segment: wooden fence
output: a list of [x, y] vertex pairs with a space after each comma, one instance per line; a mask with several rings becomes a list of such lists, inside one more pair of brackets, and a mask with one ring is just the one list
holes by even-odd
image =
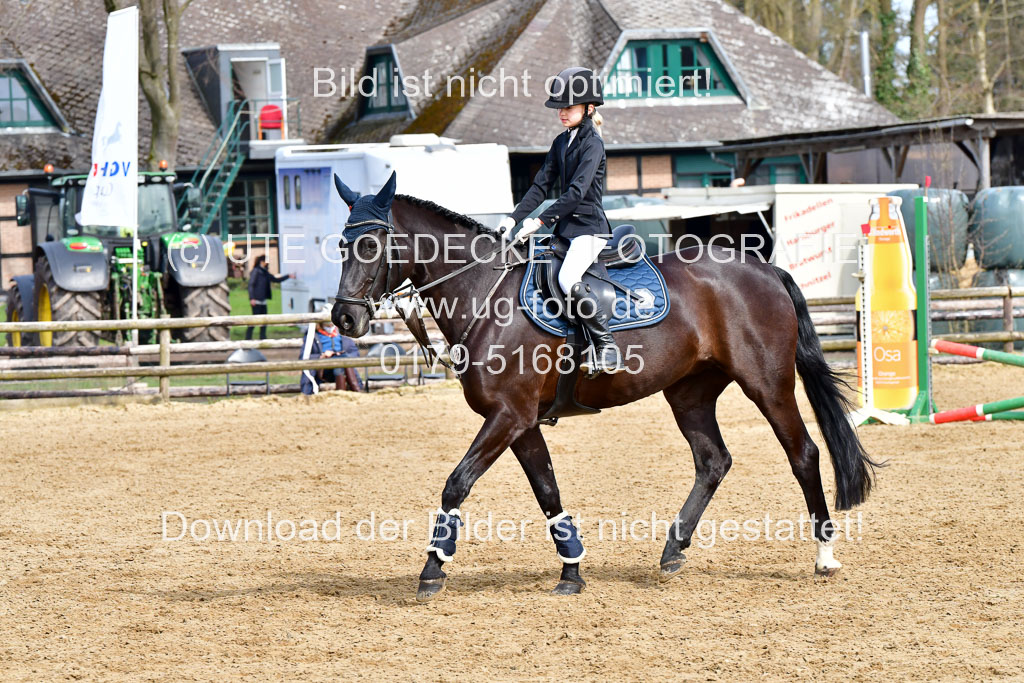
[[[170, 377], [295, 371], [343, 368], [372, 368], [381, 366], [381, 358], [338, 358], [307, 360], [278, 360], [248, 363], [193, 363], [172, 365], [172, 357], [179, 354], [244, 349], [301, 348], [302, 338], [252, 341], [171, 343], [171, 330], [220, 326], [298, 325], [327, 320], [327, 313], [296, 314], [224, 316], [207, 318], [169, 318], [137, 320], [26, 322], [0, 324], [0, 333], [23, 332], [96, 330], [101, 331], [157, 330], [159, 343], [133, 346], [67, 347], [0, 347], [0, 377], [0, 381], [23, 381], [98, 378], [159, 378], [159, 394], [165, 401], [171, 396]], [[972, 289], [932, 290], [932, 321], [958, 321], [1002, 319], [1003, 331], [932, 335], [938, 339], [979, 343], [1002, 342], [1011, 348], [1014, 341], [1024, 340], [1024, 333], [1013, 330], [1015, 316], [1024, 316], [1024, 288], [989, 287]], [[854, 324], [853, 297], [832, 297], [808, 300], [817, 328]], [[385, 335], [368, 335], [356, 341], [364, 347], [379, 343], [407, 344], [415, 342], [409, 332]], [[854, 339], [826, 339], [821, 340], [824, 351], [848, 351], [856, 348]], [[401, 355], [387, 362], [397, 367], [425, 365], [421, 355]], [[157, 358], [156, 366], [140, 366], [137, 361], [142, 357]], [[65, 367], [72, 364], [87, 365], [92, 367]], [[204, 395], [200, 390], [187, 395]]]

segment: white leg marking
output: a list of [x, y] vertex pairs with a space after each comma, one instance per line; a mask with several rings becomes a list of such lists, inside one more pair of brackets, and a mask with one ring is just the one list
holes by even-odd
[[830, 542], [816, 541], [817, 545], [817, 554], [815, 566], [816, 571], [820, 573], [824, 572], [827, 573], [833, 572], [841, 568], [841, 563], [833, 557], [834, 544], [834, 540]]

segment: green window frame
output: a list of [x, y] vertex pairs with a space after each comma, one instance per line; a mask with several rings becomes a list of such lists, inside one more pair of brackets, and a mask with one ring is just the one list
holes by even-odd
[[29, 128], [56, 127], [56, 123], [47, 107], [20, 70], [16, 69], [0, 69], [0, 128]]
[[605, 95], [608, 99], [739, 96], [738, 90], [709, 42], [693, 38], [670, 40], [632, 40], [627, 43], [606, 80]]
[[405, 112], [408, 106], [394, 58], [390, 53], [380, 53], [368, 56], [369, 70], [368, 75], [373, 78], [374, 90], [370, 95], [364, 97], [365, 108], [363, 112], [367, 115], [386, 113]]
[[674, 187], [728, 187], [733, 179], [733, 174], [728, 164], [732, 164], [734, 159], [732, 154], [719, 155], [719, 159], [724, 163], [717, 162], [707, 153], [682, 153], [675, 155], [673, 162]]
[[275, 233], [273, 183], [273, 178], [239, 178], [233, 183], [225, 200], [221, 214], [222, 238], [226, 239], [230, 235], [266, 235]]
[[798, 156], [788, 156], [765, 159], [751, 175], [747, 180], [748, 184], [762, 185], [767, 184], [807, 184], [808, 179]]

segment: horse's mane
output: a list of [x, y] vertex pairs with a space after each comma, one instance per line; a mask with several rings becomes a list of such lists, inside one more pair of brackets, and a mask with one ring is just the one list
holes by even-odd
[[497, 231], [487, 227], [466, 215], [459, 213], [439, 205], [431, 201], [406, 195], [398, 194], [395, 199], [399, 199], [413, 206], [428, 210], [442, 217], [447, 219], [460, 226], [484, 234], [498, 235]]

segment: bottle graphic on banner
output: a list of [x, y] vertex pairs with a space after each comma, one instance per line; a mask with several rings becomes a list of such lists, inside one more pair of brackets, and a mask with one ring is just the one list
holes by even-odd
[[[913, 282], [912, 259], [904, 222], [900, 211], [901, 197], [881, 197], [871, 200], [871, 211], [869, 221], [872, 277], [870, 294], [874, 407], [883, 410], [895, 410], [911, 408], [917, 394], [916, 320], [916, 292]], [[860, 339], [858, 339], [858, 360], [860, 357]]]

